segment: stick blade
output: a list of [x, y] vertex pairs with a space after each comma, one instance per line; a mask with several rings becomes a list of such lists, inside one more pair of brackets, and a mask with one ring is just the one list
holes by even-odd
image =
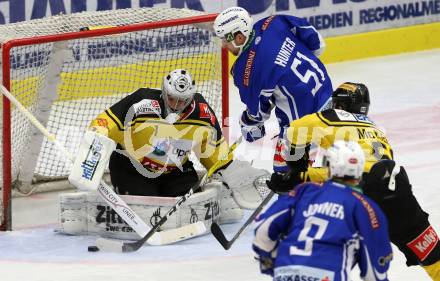
[[104, 238], [98, 238], [96, 241], [96, 245], [99, 249], [100, 250], [108, 252], [123, 252], [123, 242]]
[[211, 232], [213, 235], [222, 246], [225, 250], [229, 250], [231, 246], [230, 241], [228, 241], [220, 227], [216, 222], [213, 222], [211, 225]]
[[198, 221], [198, 222], [186, 225], [179, 228], [166, 230], [161, 232], [156, 233], [147, 241], [151, 245], [166, 245], [175, 243], [203, 235], [207, 232], [206, 226], [203, 221]]

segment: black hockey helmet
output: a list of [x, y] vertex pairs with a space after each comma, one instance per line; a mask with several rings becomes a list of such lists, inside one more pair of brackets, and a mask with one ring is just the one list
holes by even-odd
[[333, 92], [332, 97], [332, 109], [342, 109], [351, 113], [354, 113], [367, 115], [369, 109], [370, 101], [369, 92], [367, 87], [363, 84], [359, 83], [346, 82], [341, 85]]

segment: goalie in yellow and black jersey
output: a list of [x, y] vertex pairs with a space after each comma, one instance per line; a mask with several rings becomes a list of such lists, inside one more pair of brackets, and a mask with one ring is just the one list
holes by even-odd
[[[108, 164], [111, 181], [117, 193], [130, 196], [124, 200], [136, 200], [136, 207], [143, 206], [146, 219], [153, 222], [160, 217], [160, 208], [164, 202], [172, 202], [176, 197], [183, 196], [192, 188], [198, 192], [192, 196], [188, 207], [179, 209], [180, 215], [173, 215], [174, 226], [179, 227], [202, 219], [209, 224], [213, 219], [221, 223], [239, 221], [243, 216], [243, 209], [254, 209], [263, 201], [255, 183], [259, 177], [268, 177], [270, 172], [252, 167], [248, 161], [233, 160], [215, 113], [201, 94], [196, 92], [195, 82], [189, 72], [183, 69], [176, 69], [163, 78], [162, 89], [141, 88], [125, 97], [100, 114], [91, 122], [89, 131], [85, 134], [68, 180], [81, 190], [95, 190]], [[192, 151], [202, 165], [213, 174], [212, 180], [200, 188], [195, 186], [199, 179], [193, 164], [188, 157]], [[79, 208], [67, 206], [72, 200], [66, 199], [62, 209], [69, 209], [65, 222], [72, 221], [71, 214]], [[64, 222], [66, 232], [70, 234], [83, 233], [77, 228], [73, 230]], [[97, 213], [95, 221], [103, 221], [101, 213]], [[95, 225], [80, 228], [89, 232]], [[145, 196], [137, 201], [133, 195]], [[173, 223], [168, 221], [165, 227], [172, 227]]]
[[[118, 148], [110, 156], [109, 167], [112, 184], [120, 194], [133, 195], [175, 197], [184, 195], [198, 180], [198, 176], [189, 157], [191, 150], [204, 167], [209, 170], [214, 166], [215, 171], [220, 178], [231, 188], [232, 192], [240, 193], [242, 186], [238, 186], [235, 182], [239, 174], [235, 174], [237, 170], [244, 172], [250, 172], [251, 177], [263, 172], [239, 161], [233, 161], [233, 154], [228, 152], [228, 145], [224, 137], [215, 113], [201, 94], [196, 92], [195, 82], [189, 72], [183, 69], [176, 69], [164, 77], [161, 90], [141, 88], [121, 100], [100, 114], [91, 123], [90, 128], [100, 134], [106, 136], [116, 142]], [[242, 207], [251, 209], [259, 203], [259, 198], [252, 198], [251, 193], [242, 198]], [[257, 201], [247, 205], [246, 199]]]
[[221, 161], [220, 168], [231, 161], [233, 155], [227, 155], [228, 147], [214, 112], [201, 94], [195, 92], [194, 82], [185, 70], [178, 70], [169, 74], [165, 79], [163, 89], [155, 89], [141, 88], [121, 100], [99, 115], [91, 124], [92, 129], [107, 136], [116, 142], [118, 151], [112, 153], [109, 164], [111, 179], [113, 184], [121, 194], [155, 196], [180, 196], [186, 193], [193, 184], [197, 182], [198, 177], [192, 163], [188, 157], [192, 150], [205, 168], [209, 170], [217, 161]]
[[[285, 192], [291, 190], [299, 183], [306, 181], [324, 182], [327, 178], [329, 162], [326, 158], [326, 151], [336, 140], [353, 141], [359, 143], [363, 150], [365, 155], [364, 175], [358, 189], [378, 204], [387, 216], [390, 236], [391, 240], [406, 257], [408, 266], [413, 265], [422, 265], [433, 280], [440, 281], [440, 245], [438, 235], [428, 221], [428, 214], [423, 210], [414, 196], [404, 167], [397, 165], [393, 159], [393, 152], [385, 134], [367, 115], [370, 103], [368, 88], [363, 84], [347, 82], [341, 85], [335, 90], [332, 96], [332, 109], [305, 116], [300, 119], [291, 122], [290, 127], [287, 131], [287, 142], [284, 148], [278, 148], [276, 160], [281, 162], [286, 161], [291, 170], [285, 174], [273, 173], [268, 184], [271, 189], [277, 192]], [[311, 145], [317, 145], [318, 153], [313, 166], [309, 165], [309, 152]], [[344, 161], [342, 155], [339, 161]]]

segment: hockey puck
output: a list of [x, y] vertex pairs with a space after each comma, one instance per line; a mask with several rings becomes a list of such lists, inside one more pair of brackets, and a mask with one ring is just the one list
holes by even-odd
[[89, 252], [95, 252], [99, 251], [99, 248], [96, 246], [89, 246], [88, 249]]

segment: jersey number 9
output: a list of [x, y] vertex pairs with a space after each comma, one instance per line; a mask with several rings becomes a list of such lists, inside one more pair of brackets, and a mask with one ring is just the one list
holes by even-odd
[[[303, 250], [295, 246], [290, 246], [290, 255], [311, 256], [313, 249], [313, 241], [316, 239], [321, 239], [325, 232], [327, 228], [328, 224], [327, 220], [312, 216], [309, 216], [304, 223], [304, 227], [301, 231], [298, 237], [298, 242], [305, 242], [305, 246]], [[310, 231], [313, 225], [317, 226], [317, 230], [313, 236], [309, 236]]]

